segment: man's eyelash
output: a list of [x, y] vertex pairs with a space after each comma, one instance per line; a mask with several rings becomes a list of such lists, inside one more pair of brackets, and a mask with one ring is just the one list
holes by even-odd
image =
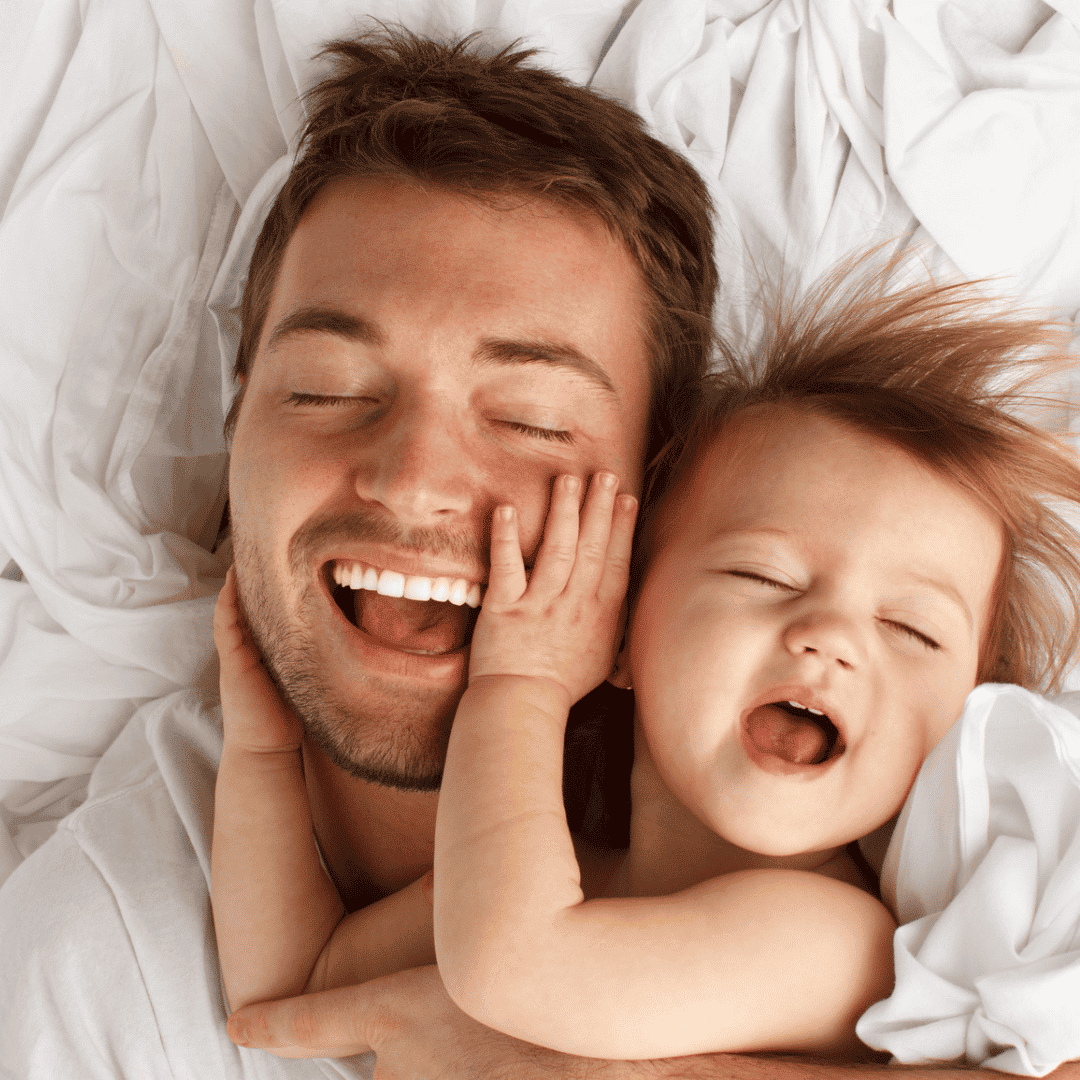
[[286, 400], [286, 404], [326, 406], [358, 402], [359, 398], [344, 396], [321, 395], [293, 392]]
[[503, 425], [517, 432], [541, 439], [569, 444], [574, 443], [574, 437], [572, 433], [566, 430], [543, 428], [510, 421], [502, 421]]
[[936, 641], [924, 634], [905, 624], [890, 620], [885, 620], [886, 624], [900, 631], [910, 637], [920, 642], [933, 651], [938, 651], [941, 647]]
[[[574, 443], [574, 437], [570, 431], [546, 428], [506, 421], [504, 425], [515, 431], [540, 439], [570, 444]], [[347, 396], [319, 395], [298, 392], [294, 392], [286, 400], [286, 404], [321, 406], [331, 406], [355, 403], [362, 399]]]

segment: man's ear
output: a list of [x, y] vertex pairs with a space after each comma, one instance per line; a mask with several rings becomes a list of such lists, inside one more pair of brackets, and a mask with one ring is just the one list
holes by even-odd
[[628, 645], [624, 645], [616, 659], [615, 669], [607, 680], [612, 685], [618, 688], [628, 690], [632, 689], [629, 667]]

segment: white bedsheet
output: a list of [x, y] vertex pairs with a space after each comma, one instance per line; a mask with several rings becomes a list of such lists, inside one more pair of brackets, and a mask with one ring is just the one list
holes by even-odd
[[902, 924], [893, 941], [898, 986], [891, 997], [871, 1007], [858, 1022], [859, 1038], [905, 1064], [964, 1058], [1010, 1073], [1043, 1076], [1067, 1060], [1080, 1058], [1080, 734], [1080, 694], [1064, 695], [1058, 705], [1014, 686], [979, 686], [969, 697], [962, 717], [924, 764], [903, 811], [885, 861], [881, 891]]
[[[0, 569], [14, 559], [26, 581], [0, 580], [0, 815], [0, 878], [47, 837], [55, 821], [79, 801], [96, 759], [139, 705], [181, 687], [217, 682], [209, 617], [229, 553], [211, 554], [227, 489], [222, 419], [230, 397], [230, 313], [243, 273], [222, 263], [239, 209], [274, 163], [293, 149], [302, 119], [297, 99], [317, 73], [310, 58], [319, 44], [376, 17], [435, 34], [487, 29], [499, 44], [521, 36], [546, 50], [540, 61], [633, 105], [661, 137], [687, 154], [709, 183], [718, 207], [719, 325], [729, 337], [753, 339], [758, 274], [810, 280], [853, 247], [888, 240], [921, 246], [934, 273], [998, 277], [998, 287], [1075, 322], [1080, 305], [1080, 2], [1074, 0], [784, 0], [545, 0], [209, 0], [40, 0], [6, 9], [0, 56]], [[1054, 421], [1070, 430], [1080, 392], [1068, 385], [1069, 404]], [[217, 277], [222, 337], [205, 301]]]

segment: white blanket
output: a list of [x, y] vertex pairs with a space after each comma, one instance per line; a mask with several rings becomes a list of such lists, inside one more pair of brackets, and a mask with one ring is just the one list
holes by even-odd
[[[546, 50], [538, 60], [633, 105], [660, 137], [687, 154], [707, 179], [718, 207], [719, 325], [732, 339], [754, 339], [758, 274], [808, 281], [853, 247], [883, 241], [921, 245], [933, 273], [998, 277], [997, 287], [1075, 321], [1080, 304], [1080, 3], [1059, 0], [772, 0], [324, 0], [39, 0], [6, 8], [0, 49], [0, 456], [0, 570], [13, 559], [26, 581], [0, 580], [0, 835], [0, 881], [79, 802], [96, 760], [139, 705], [179, 688], [217, 683], [210, 615], [229, 552], [212, 553], [224, 499], [227, 461], [220, 427], [230, 396], [232, 306], [243, 278], [239, 264], [222, 265], [237, 214], [268, 169], [294, 148], [302, 120], [298, 98], [318, 73], [310, 58], [321, 43], [378, 17], [430, 35], [486, 29], [500, 45], [520, 36]], [[1079, 393], [1068, 385], [1058, 426], [1070, 429]], [[217, 277], [221, 334], [205, 303]]]
[[897, 985], [892, 996], [867, 1010], [857, 1028], [860, 1039], [905, 1064], [962, 1058], [1007, 1072], [1041, 1076], [1080, 1053], [1080, 694], [1065, 695], [1057, 705], [1014, 686], [979, 686], [968, 698], [963, 716], [925, 762], [902, 813], [885, 861], [881, 891], [902, 924], [893, 939]]

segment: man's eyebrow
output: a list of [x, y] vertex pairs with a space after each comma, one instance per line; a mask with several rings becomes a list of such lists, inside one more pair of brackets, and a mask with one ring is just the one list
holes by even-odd
[[340, 309], [318, 305], [307, 305], [294, 310], [277, 324], [270, 335], [267, 344], [267, 353], [289, 337], [311, 332], [329, 334], [363, 344], [378, 346], [385, 344], [385, 336], [376, 324], [367, 319]]
[[601, 365], [573, 346], [554, 342], [492, 338], [487, 338], [482, 341], [475, 355], [479, 362], [502, 365], [539, 363], [569, 368], [583, 375], [606, 394], [618, 398], [618, 393], [610, 377]]

